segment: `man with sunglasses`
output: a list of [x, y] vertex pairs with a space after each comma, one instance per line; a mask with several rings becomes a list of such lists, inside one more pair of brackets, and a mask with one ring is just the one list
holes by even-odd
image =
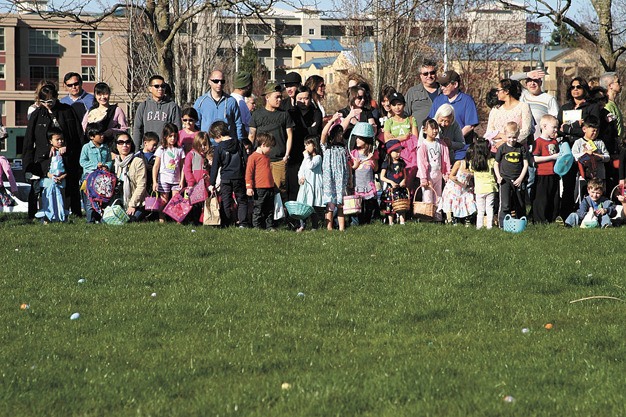
[[437, 82], [439, 83], [442, 93], [434, 99], [428, 117], [433, 118], [441, 105], [448, 103], [455, 109], [455, 119], [461, 128], [464, 137], [467, 143], [472, 143], [474, 135], [474, 129], [479, 123], [478, 112], [473, 98], [460, 90], [461, 81], [460, 76], [456, 71], [448, 70], [438, 77]]
[[405, 95], [406, 103], [406, 111], [409, 116], [413, 116], [420, 127], [423, 122], [428, 116], [434, 99], [441, 94], [441, 90], [437, 80], [437, 64], [433, 61], [425, 60], [421, 66], [419, 75], [421, 83], [409, 88]]
[[229, 129], [230, 137], [241, 140], [247, 136], [244, 130], [239, 105], [236, 99], [225, 92], [224, 88], [226, 81], [222, 72], [217, 70], [212, 72], [209, 78], [209, 82], [210, 90], [195, 101], [194, 107], [198, 113], [199, 118], [198, 122], [201, 131], [209, 131], [212, 124], [217, 121], [223, 121], [228, 125]]
[[68, 95], [59, 100], [62, 103], [72, 106], [80, 120], [82, 120], [84, 116], [92, 107], [94, 100], [94, 96], [82, 89], [83, 81], [81, 75], [75, 72], [70, 72], [64, 75], [64, 83], [68, 91]]
[[149, 90], [150, 96], [143, 102], [139, 104], [135, 116], [133, 127], [133, 139], [136, 149], [140, 148], [144, 133], [149, 132], [156, 132], [161, 140], [163, 129], [167, 123], [172, 123], [176, 125], [180, 131], [182, 129], [181, 114], [181, 109], [166, 93], [167, 86], [164, 79], [161, 75], [153, 75], [149, 80]]

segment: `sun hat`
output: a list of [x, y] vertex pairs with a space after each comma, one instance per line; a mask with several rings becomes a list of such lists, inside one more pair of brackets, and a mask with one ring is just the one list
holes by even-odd
[[272, 94], [270, 93], [278, 92], [282, 93], [285, 89], [279, 84], [273, 83], [269, 83], [265, 85], [263, 95]]

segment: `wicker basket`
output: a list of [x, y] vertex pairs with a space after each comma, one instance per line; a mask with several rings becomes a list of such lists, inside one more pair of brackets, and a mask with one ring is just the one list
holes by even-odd
[[432, 190], [435, 195], [435, 202], [431, 203], [420, 201], [416, 201], [417, 196], [419, 189], [424, 189], [424, 186], [420, 186], [416, 191], [414, 195], [413, 202], [413, 218], [418, 219], [422, 221], [434, 221], [437, 207], [437, 203], [439, 199], [439, 196], [437, 196], [436, 192], [432, 186], [427, 187]]
[[289, 201], [285, 203], [285, 205], [290, 217], [304, 220], [313, 214], [314, 210], [311, 206], [304, 203], [299, 202], [295, 201]]
[[357, 214], [361, 213], [362, 205], [362, 198], [352, 195], [348, 196], [343, 196], [343, 211], [344, 215], [350, 215]]
[[410, 210], [411, 204], [411, 200], [408, 198], [394, 198], [392, 195], [392, 208], [395, 213], [402, 212], [404, 212]]

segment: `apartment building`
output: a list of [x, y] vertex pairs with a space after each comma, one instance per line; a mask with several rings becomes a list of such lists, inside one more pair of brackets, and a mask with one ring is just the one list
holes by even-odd
[[279, 81], [283, 79], [287, 69], [294, 67], [292, 51], [297, 45], [312, 40], [333, 39], [345, 46], [350, 46], [359, 41], [372, 41], [374, 33], [374, 22], [368, 18], [350, 21], [325, 16], [321, 11], [308, 9], [288, 10], [273, 8], [261, 19], [254, 17], [244, 17], [227, 14], [223, 15], [218, 29], [221, 37], [220, 54], [225, 55], [236, 50], [241, 51], [245, 43], [250, 39], [258, 50], [258, 54], [262, 64], [266, 66], [269, 72], [269, 78]]
[[25, 126], [27, 122], [27, 109], [33, 102], [36, 85], [42, 79], [50, 79], [58, 83], [60, 95], [66, 94], [62, 81], [64, 74], [71, 71], [81, 73], [84, 81], [84, 89], [91, 92], [96, 82], [101, 81], [107, 82], [113, 89], [113, 101], [125, 105], [127, 94], [127, 43], [126, 32], [116, 20], [104, 22], [97, 30], [80, 28], [70, 20], [56, 19], [47, 20], [34, 13], [5, 15], [0, 21], [0, 103], [2, 107], [2, 120], [5, 126]]

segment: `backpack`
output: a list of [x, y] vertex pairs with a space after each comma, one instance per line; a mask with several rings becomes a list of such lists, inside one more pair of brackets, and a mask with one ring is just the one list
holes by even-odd
[[115, 194], [117, 178], [114, 174], [104, 170], [96, 170], [89, 174], [86, 179], [86, 193], [91, 204], [94, 210], [100, 214], [102, 214], [102, 206], [110, 201]]

